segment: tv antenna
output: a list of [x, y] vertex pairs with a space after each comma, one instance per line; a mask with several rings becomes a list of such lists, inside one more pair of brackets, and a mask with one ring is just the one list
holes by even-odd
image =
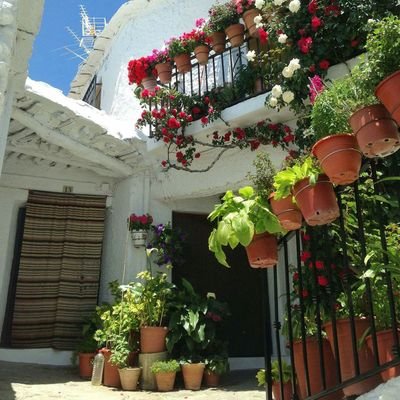
[[73, 58], [79, 58], [84, 62], [93, 48], [96, 37], [102, 32], [107, 24], [106, 18], [94, 17], [89, 17], [86, 8], [82, 5], [80, 5], [81, 31], [80, 35], [76, 34], [68, 25], [66, 28], [71, 35], [75, 41], [74, 45], [64, 46], [65, 50], [70, 53], [75, 57]]

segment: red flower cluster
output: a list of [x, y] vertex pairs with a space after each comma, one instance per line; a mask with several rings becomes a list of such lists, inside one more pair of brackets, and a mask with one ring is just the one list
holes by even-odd
[[152, 224], [153, 220], [152, 216], [148, 214], [138, 215], [137, 215], [133, 213], [129, 216], [128, 221], [128, 228], [130, 231], [137, 230], [148, 230]]
[[156, 58], [153, 54], [152, 56], [143, 57], [129, 61], [128, 66], [128, 74], [129, 84], [134, 84], [140, 85], [143, 79], [143, 78], [152, 76], [157, 77], [157, 71], [155, 70]]
[[306, 37], [302, 36], [298, 41], [297, 43], [300, 51], [304, 54], [308, 54], [310, 51], [313, 41], [314, 40], [310, 37]]
[[185, 40], [193, 42], [195, 47], [196, 46], [203, 45], [207, 45], [207, 46], [211, 45], [211, 38], [206, 34], [204, 30], [200, 29], [194, 29], [190, 32], [184, 34], [181, 36], [185, 38]]

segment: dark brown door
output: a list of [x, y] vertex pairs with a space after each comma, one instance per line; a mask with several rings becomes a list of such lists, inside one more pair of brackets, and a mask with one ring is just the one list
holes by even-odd
[[228, 303], [232, 314], [227, 325], [227, 334], [230, 345], [229, 350], [230, 357], [248, 357], [263, 356], [261, 279], [260, 271], [250, 268], [244, 248], [240, 245], [233, 251], [227, 251], [230, 269], [226, 268], [218, 263], [213, 254], [208, 249], [208, 239], [212, 226], [205, 215], [181, 213], [173, 213], [173, 226], [181, 228], [187, 235], [187, 245], [185, 251], [185, 262], [182, 266], [173, 268], [173, 283], [179, 283], [182, 277], [186, 278], [199, 293], [214, 292], [218, 300], [224, 301]]

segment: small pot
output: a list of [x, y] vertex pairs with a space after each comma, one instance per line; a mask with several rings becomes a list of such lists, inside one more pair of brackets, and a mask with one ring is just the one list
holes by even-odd
[[248, 32], [251, 37], [259, 37], [259, 31], [256, 27], [256, 25], [254, 21], [254, 18], [261, 14], [260, 13], [257, 9], [254, 8], [249, 10], [245, 11], [242, 17], [245, 25]]
[[195, 363], [191, 364], [182, 364], [182, 372], [184, 383], [185, 389], [192, 390], [199, 390], [201, 387], [202, 380], [205, 367], [205, 363]]
[[166, 392], [171, 391], [173, 390], [176, 377], [176, 372], [160, 372], [155, 374], [156, 383], [157, 387], [157, 390], [161, 392]]
[[209, 57], [209, 47], [206, 45], [199, 45], [201, 46], [197, 46], [194, 50], [194, 53], [200, 65], [207, 65]]
[[380, 104], [365, 107], [359, 110], [352, 115], [349, 121], [358, 142], [360, 148], [364, 155], [369, 158], [378, 157], [385, 157], [397, 151], [400, 146], [400, 138], [397, 124], [385, 107]]
[[241, 46], [244, 42], [244, 25], [239, 23], [240, 24], [235, 24], [228, 27], [225, 30], [226, 35], [227, 35], [231, 45], [231, 47], [237, 47]]
[[351, 134], [338, 134], [325, 137], [315, 143], [312, 149], [312, 153], [316, 156], [324, 172], [329, 178], [331, 182], [337, 185], [347, 185], [352, 183], [358, 179], [361, 166], [362, 156], [355, 136]]
[[168, 63], [162, 63], [156, 64], [155, 68], [156, 68], [160, 82], [164, 84], [166, 84], [170, 83], [172, 76], [172, 67], [171, 63], [167, 62]]
[[174, 57], [174, 62], [175, 60], [176, 67], [179, 73], [186, 73], [191, 71], [192, 67], [190, 56], [189, 54], [185, 53], [181, 54]]
[[269, 198], [270, 204], [273, 212], [278, 218], [283, 229], [289, 231], [296, 230], [300, 228], [302, 224], [302, 215], [297, 205], [292, 196], [285, 197], [279, 200], [274, 199], [274, 193], [272, 193]]
[[220, 374], [207, 370], [205, 370], [204, 373], [204, 381], [206, 386], [209, 387], [218, 387], [220, 384]]
[[375, 89], [375, 95], [382, 103], [391, 115], [394, 120], [400, 125], [400, 70], [385, 78]]
[[275, 236], [265, 232], [261, 234], [255, 234], [252, 241], [246, 248], [246, 252], [248, 257], [249, 263], [252, 268], [267, 268], [272, 267], [278, 263], [278, 258], [277, 241]]
[[79, 356], [79, 374], [81, 378], [85, 379], [89, 379], [92, 377], [93, 367], [93, 360], [96, 354], [94, 353], [79, 353], [78, 358]]
[[214, 52], [218, 54], [222, 53], [225, 50], [226, 36], [225, 32], [213, 32], [211, 35], [211, 45]]
[[133, 230], [131, 231], [131, 235], [132, 241], [134, 246], [137, 247], [145, 246], [147, 241], [147, 231], [143, 230]]
[[332, 184], [326, 175], [319, 175], [317, 182], [313, 187], [309, 182], [309, 178], [304, 179], [295, 184], [293, 190], [293, 194], [306, 222], [309, 226], [324, 225], [333, 222], [340, 214], [335, 193]]
[[156, 77], [150, 76], [152, 77], [147, 77], [143, 78], [141, 83], [144, 89], [154, 92], [156, 85], [157, 87], [157, 82], [155, 78]]
[[137, 390], [138, 382], [140, 376], [141, 370], [141, 368], [136, 368], [128, 367], [126, 368], [122, 368], [118, 369], [119, 374], [120, 378], [121, 384], [122, 389], [126, 391], [135, 391]]

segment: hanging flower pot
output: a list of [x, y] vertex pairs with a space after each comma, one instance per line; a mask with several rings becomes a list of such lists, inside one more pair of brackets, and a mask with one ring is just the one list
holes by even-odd
[[385, 78], [375, 89], [375, 95], [382, 103], [389, 112], [394, 120], [400, 125], [400, 70]]
[[196, 47], [195, 46], [194, 52], [197, 59], [200, 65], [207, 65], [209, 56], [209, 47], [205, 45], [200, 45]]
[[365, 107], [359, 110], [352, 115], [350, 119], [350, 124], [357, 139], [360, 148], [364, 155], [369, 158], [378, 157], [385, 157], [397, 151], [400, 146], [400, 138], [397, 124], [383, 105], [377, 104], [371, 106]]
[[225, 30], [226, 35], [227, 35], [231, 45], [231, 47], [238, 47], [242, 45], [244, 41], [244, 25], [239, 23], [240, 24], [235, 24], [228, 27]]
[[278, 218], [282, 227], [286, 230], [290, 231], [299, 229], [302, 224], [302, 215], [297, 205], [293, 200], [293, 197], [291, 196], [278, 200], [274, 199], [274, 193], [272, 193], [269, 198], [270, 204], [273, 212]]
[[142, 83], [141, 83], [144, 88], [152, 92], [154, 92], [156, 85], [157, 87], [157, 82], [155, 77], [153, 76], [149, 76], [151, 77], [147, 77], [143, 78]]
[[326, 175], [320, 175], [315, 185], [311, 185], [308, 178], [302, 180], [294, 185], [293, 190], [293, 194], [307, 224], [311, 226], [320, 225], [324, 225], [333, 222], [340, 214], [332, 183], [331, 183]]
[[351, 134], [339, 134], [325, 137], [315, 143], [312, 149], [312, 153], [317, 157], [322, 168], [325, 173], [329, 178], [331, 182], [337, 185], [345, 185], [350, 184], [358, 179], [362, 157], [358, 146], [356, 137]]
[[131, 236], [133, 244], [136, 247], [146, 246], [147, 236], [147, 231], [145, 230], [134, 230], [132, 231], [131, 232]]
[[142, 353], [155, 353], [164, 352], [166, 349], [166, 344], [165, 342], [168, 331], [168, 327], [156, 326], [146, 326], [140, 328], [140, 348]]
[[171, 81], [172, 73], [172, 67], [171, 63], [167, 62], [169, 63], [162, 63], [156, 64], [155, 68], [156, 68], [159, 78], [161, 83], [166, 84], [167, 84]]
[[259, 32], [254, 21], [254, 18], [261, 14], [260, 13], [257, 9], [253, 8], [255, 9], [251, 9], [244, 12], [242, 17], [244, 21], [244, 23], [248, 32], [251, 37], [257, 37], [259, 36]]
[[180, 54], [174, 57], [174, 62], [175, 60], [176, 67], [179, 73], [186, 73], [190, 71], [192, 67], [190, 57], [190, 55], [186, 53], [182, 53], [184, 54]]
[[246, 247], [246, 251], [250, 266], [253, 268], [265, 268], [272, 267], [277, 264], [278, 260], [278, 254], [276, 237], [266, 232], [261, 234], [255, 234], [251, 243]]
[[225, 49], [226, 36], [225, 32], [213, 32], [211, 35], [211, 45], [214, 52], [218, 54], [223, 52]]

